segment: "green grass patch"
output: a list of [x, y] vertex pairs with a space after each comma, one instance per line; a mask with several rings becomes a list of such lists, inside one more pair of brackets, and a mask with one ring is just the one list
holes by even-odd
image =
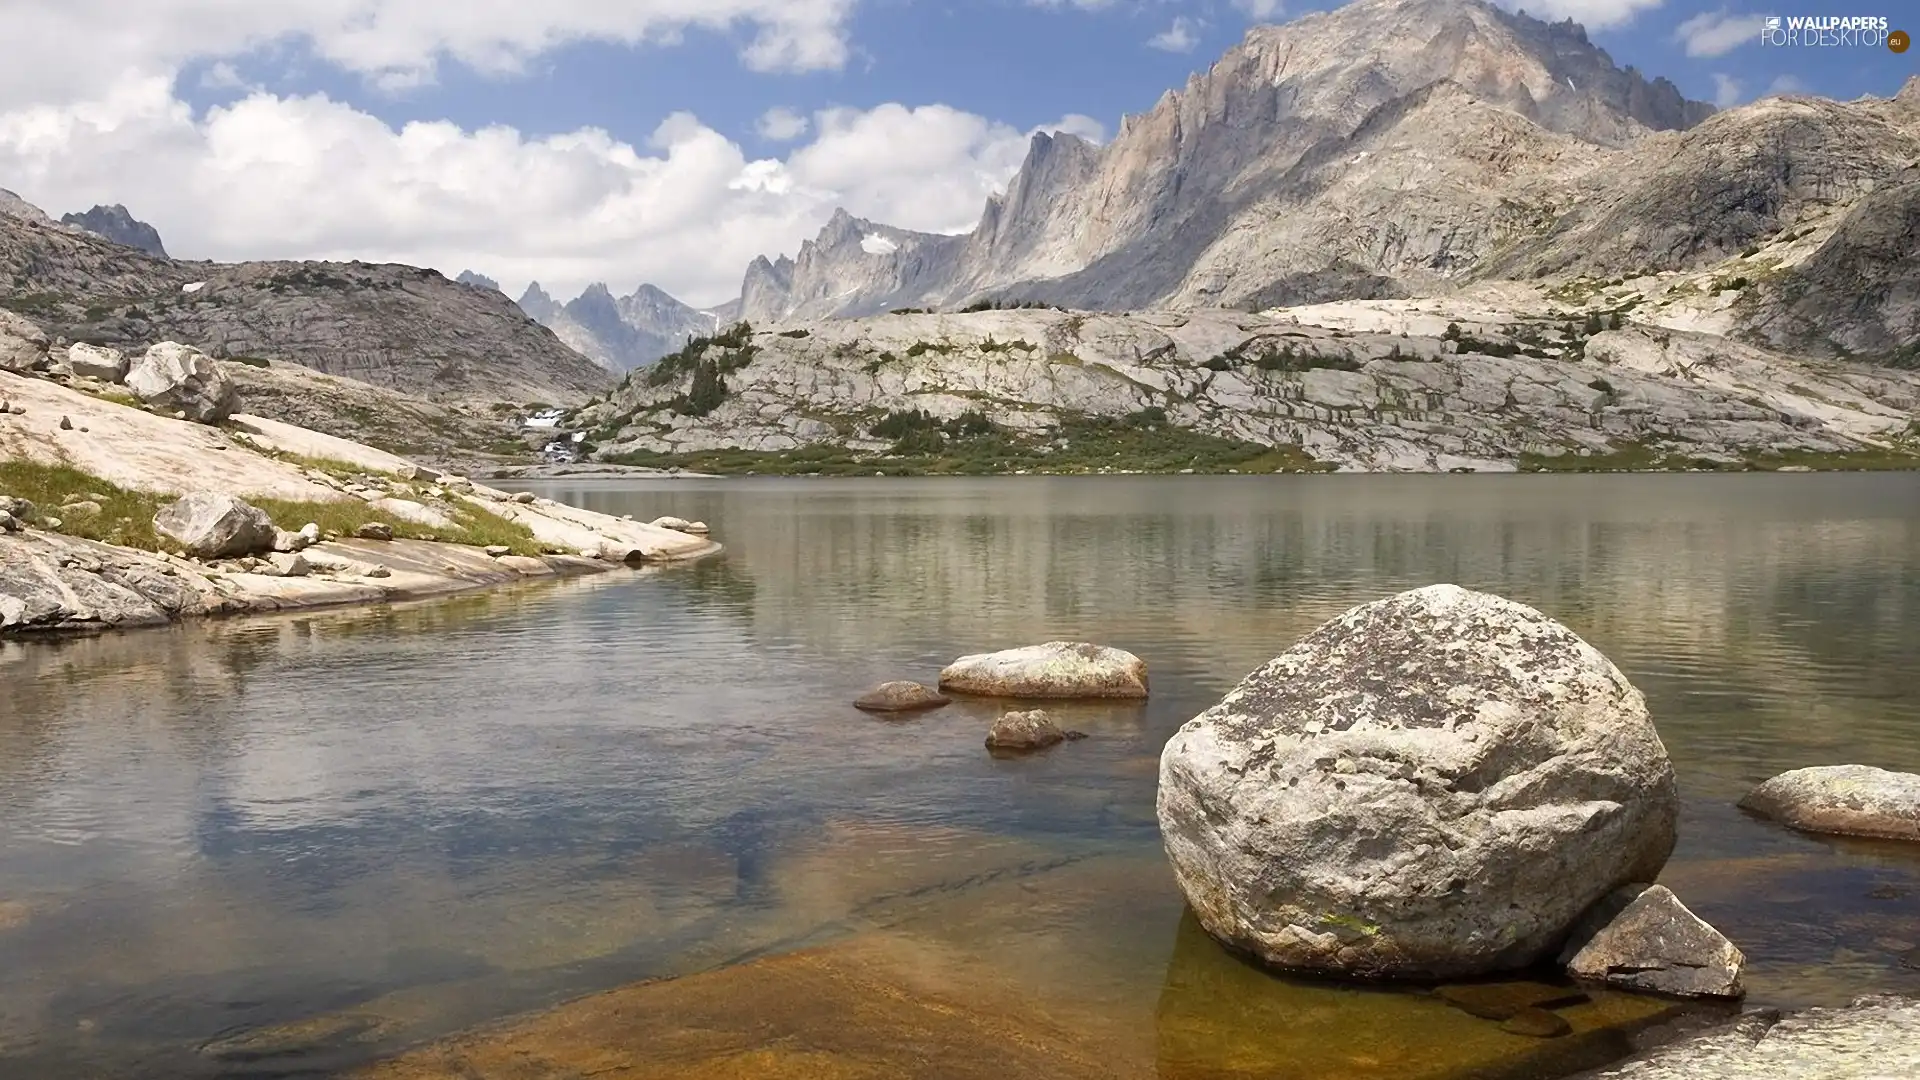
[[634, 450], [602, 459], [617, 464], [722, 474], [799, 475], [1000, 475], [1014, 473], [1082, 474], [1103, 471], [1226, 473], [1267, 473], [1285, 471], [1329, 471], [1332, 466], [1316, 461], [1296, 447], [1274, 447], [1206, 434], [1170, 424], [1162, 407], [1152, 406], [1123, 417], [1072, 417], [1043, 434], [1016, 433], [992, 424], [983, 413], [969, 412], [944, 423], [919, 410], [893, 411], [869, 427], [871, 434], [894, 441], [886, 452], [864, 452], [833, 444], [816, 444], [783, 452], [725, 449], [674, 454]]
[[[71, 465], [49, 465], [22, 459], [0, 460], [0, 493], [34, 502], [42, 528], [49, 517], [60, 519], [60, 534], [149, 551], [170, 550], [173, 546], [153, 528], [153, 517], [176, 496], [123, 488]], [[476, 546], [507, 545], [515, 554], [538, 555], [543, 550], [528, 528], [483, 508], [461, 503], [440, 507], [454, 523], [451, 528], [437, 528], [399, 520], [379, 512], [357, 497], [334, 502], [275, 499], [245, 500], [265, 511], [278, 527], [293, 531], [312, 521], [324, 532], [350, 537], [361, 526], [375, 521], [389, 524], [397, 537], [443, 541]], [[99, 513], [70, 512], [61, 508], [77, 500], [99, 503]]]
[[[34, 503], [42, 523], [50, 516], [61, 519], [61, 533], [91, 540], [156, 551], [160, 542], [151, 522], [160, 507], [171, 500], [168, 496], [122, 488], [90, 473], [68, 465], [47, 465], [23, 459], [0, 460], [0, 493], [22, 498]], [[74, 500], [99, 502], [101, 510], [98, 514], [67, 513], [60, 504]]]
[[1722, 461], [1634, 443], [1622, 443], [1611, 452], [1583, 456], [1572, 453], [1561, 455], [1522, 454], [1518, 464], [1521, 471], [1544, 472], [1681, 471], [1698, 470], [1724, 472], [1771, 471], [1789, 468], [1823, 471], [1897, 471], [1920, 470], [1920, 454], [1891, 450], [1866, 450], [1850, 452], [1797, 451], [1747, 454], [1739, 461]]

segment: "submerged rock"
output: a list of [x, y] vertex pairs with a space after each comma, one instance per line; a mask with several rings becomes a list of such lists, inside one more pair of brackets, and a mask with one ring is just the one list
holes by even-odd
[[1538, 1008], [1526, 1008], [1518, 1011], [1501, 1023], [1501, 1029], [1511, 1034], [1540, 1038], [1555, 1038], [1571, 1034], [1573, 1030], [1572, 1025], [1564, 1018], [1552, 1012]]
[[189, 493], [158, 511], [153, 520], [154, 529], [178, 544], [189, 555], [204, 559], [237, 557], [272, 550], [277, 531], [265, 511], [224, 493], [202, 491]]
[[204, 424], [219, 424], [239, 408], [239, 389], [215, 361], [197, 349], [169, 340], [152, 345], [130, 369], [125, 378], [125, 385], [146, 404], [183, 413], [186, 418]]
[[1592, 999], [1585, 992], [1570, 988], [1529, 981], [1514, 981], [1452, 985], [1437, 987], [1433, 994], [1448, 1004], [1473, 1016], [1495, 1021], [1504, 1021], [1526, 1009], [1551, 1009], [1586, 1003]]
[[1920, 1075], [1920, 1001], [1886, 996], [1864, 997], [1841, 1009], [1815, 1009], [1785, 1017], [1773, 1010], [1756, 1011], [1726, 1026], [1658, 1049], [1607, 1069], [1582, 1074], [1575, 1080], [1890, 1080]]
[[917, 682], [909, 681], [890, 681], [878, 685], [854, 701], [854, 707], [865, 711], [882, 712], [907, 712], [936, 708], [949, 704], [951, 699]]
[[1677, 800], [1672, 766], [1639, 693], [1609, 660], [1567, 628], [1523, 604], [1439, 584], [1356, 608], [1318, 628], [1174, 734], [1161, 757], [1158, 809], [1164, 844], [1183, 892], [1202, 925], [1221, 941], [1279, 967], [1335, 976], [1453, 978], [1521, 968], [1553, 953], [1583, 913], [1619, 886], [1656, 877], [1675, 843]]
[[1036, 699], [1145, 698], [1148, 694], [1146, 663], [1132, 653], [1095, 644], [1058, 641], [1038, 645], [961, 657], [940, 672], [939, 689], [977, 695]]
[[1740, 979], [1745, 957], [1733, 943], [1693, 913], [1665, 886], [1632, 885], [1611, 893], [1583, 918], [1562, 953], [1561, 961], [1574, 978], [1605, 982], [1625, 989], [1684, 997], [1737, 999], [1745, 994]]
[[1741, 807], [1796, 829], [1817, 833], [1920, 841], [1920, 776], [1859, 765], [1844, 765], [1800, 769], [1778, 775], [1760, 785], [1740, 802]]
[[1010, 711], [1002, 714], [993, 724], [984, 742], [990, 750], [1006, 752], [1027, 752], [1046, 748], [1070, 739], [1084, 738], [1082, 733], [1063, 730], [1057, 725], [1049, 714], [1042, 710]]

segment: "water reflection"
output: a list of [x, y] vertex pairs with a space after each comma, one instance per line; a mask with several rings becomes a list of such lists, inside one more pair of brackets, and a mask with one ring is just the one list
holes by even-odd
[[[1908, 629], [1920, 598], [1920, 478], [1718, 476], [666, 482], [561, 486], [551, 493], [601, 510], [710, 520], [729, 551], [714, 562], [388, 608], [221, 622], [53, 644], [0, 643], [0, 1073], [40, 1077], [282, 1075], [347, 1068], [417, 1040], [634, 979], [689, 973], [853, 941], [925, 990], [928, 964], [951, 964], [955, 1009], [988, 995], [1043, 1002], [1090, 1060], [1147, 1075], [1210, 1038], [1262, 1062], [1263, 1005], [1187, 946], [1153, 822], [1154, 762], [1170, 730], [1329, 615], [1397, 589], [1448, 579], [1536, 603], [1594, 640], [1645, 689], [1681, 777], [1686, 821], [1669, 882], [1751, 955], [1757, 1002], [1831, 1003], [1871, 989], [1920, 991], [1920, 973], [1900, 961], [1919, 946], [1920, 857], [1895, 847], [1824, 842], [1745, 818], [1731, 804], [1752, 783], [1786, 767], [1846, 760], [1920, 770], [1920, 651]], [[1066, 707], [1064, 722], [1093, 736], [1032, 759], [996, 761], [980, 745], [994, 706], [968, 702], [902, 721], [863, 716], [845, 703], [884, 678], [929, 678], [955, 654], [1055, 637], [1088, 637], [1140, 651], [1154, 669], [1150, 703]], [[1373, 1003], [1338, 1024], [1386, 1023]]]

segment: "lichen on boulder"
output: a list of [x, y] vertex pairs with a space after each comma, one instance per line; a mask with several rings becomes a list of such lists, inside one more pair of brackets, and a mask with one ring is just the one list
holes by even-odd
[[1162, 753], [1157, 807], [1164, 843], [1180, 886], [1201, 924], [1222, 942], [1281, 968], [1350, 977], [1456, 978], [1524, 967], [1552, 954], [1584, 912], [1616, 888], [1656, 877], [1676, 843], [1677, 798], [1673, 770], [1640, 693], [1610, 661], [1568, 628], [1521, 603], [1438, 584], [1358, 607], [1321, 626], [1174, 733]]

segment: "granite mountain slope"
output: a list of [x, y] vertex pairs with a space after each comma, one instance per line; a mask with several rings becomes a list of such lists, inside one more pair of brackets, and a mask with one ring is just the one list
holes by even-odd
[[[911, 233], [839, 214], [790, 263], [754, 263], [743, 284], [742, 318], [769, 321], [877, 313], [898, 306], [941, 305], [1011, 292], [1072, 306], [1120, 310], [1183, 302], [1241, 303], [1276, 290], [1292, 299], [1392, 293], [1397, 270], [1424, 269], [1402, 288], [1463, 275], [1513, 229], [1541, 229], [1554, 219], [1545, 205], [1504, 206], [1475, 183], [1457, 197], [1450, 182], [1430, 183], [1419, 166], [1425, 157], [1460, 155], [1483, 171], [1514, 161], [1568, 184], [1653, 132], [1689, 128], [1713, 113], [1711, 106], [1686, 100], [1671, 83], [1619, 68], [1571, 22], [1550, 24], [1473, 0], [1363, 0], [1283, 25], [1258, 27], [1218, 62], [1141, 115], [1127, 117], [1114, 141], [1097, 148], [1072, 135], [1038, 135], [1008, 192], [989, 201], [978, 227], [962, 237]], [[1311, 235], [1286, 235], [1292, 221], [1323, 229], [1341, 218], [1343, 194], [1360, 214], [1375, 210], [1349, 193], [1358, 187], [1376, 203], [1430, 203], [1416, 236], [1433, 250], [1395, 238], [1397, 226], [1372, 215], [1345, 219], [1358, 236], [1343, 250], [1277, 274], [1271, 266], [1215, 248], [1244, 241], [1263, 246], [1278, 227], [1283, 248], [1271, 262], [1293, 266], [1295, 254], [1313, 251]], [[1455, 202], [1471, 211], [1488, 201], [1506, 213], [1465, 213], [1466, 225], [1447, 227]], [[1367, 162], [1369, 141], [1396, 149], [1394, 166]]]
[[918, 234], [839, 213], [792, 258], [755, 260], [744, 276], [739, 313], [760, 325], [997, 301], [1040, 302], [1091, 310], [1228, 307], [1244, 310], [1341, 300], [1440, 295], [1480, 282], [1699, 271], [1772, 241], [1824, 230], [1830, 247], [1800, 262], [1734, 268], [1752, 286], [1715, 329], [1755, 344], [1815, 355], [1899, 359], [1920, 337], [1915, 295], [1920, 239], [1912, 224], [1920, 149], [1920, 77], [1893, 99], [1772, 98], [1723, 112], [1684, 99], [1670, 83], [1618, 67], [1571, 22], [1549, 24], [1474, 0], [1366, 0], [1250, 33], [1242, 43], [1098, 148], [1070, 135], [1037, 135], [1022, 169], [969, 235]]
[[[1039, 309], [875, 316], [783, 330], [738, 330], [684, 351], [573, 417], [605, 459], [641, 464], [789, 471], [1091, 471], [1334, 468], [1358, 471], [1511, 471], [1516, 469], [1787, 467], [1920, 462], [1920, 373], [1852, 362], [1804, 359], [1732, 340], [1709, 329], [1741, 301], [1709, 272], [1599, 281], [1489, 284], [1441, 298], [1334, 302], [1251, 314], [1219, 309], [1103, 314]], [[1819, 249], [1817, 237], [1769, 248], [1766, 256], [1786, 262]], [[1136, 456], [1135, 442], [1150, 443], [1150, 461]]]
[[129, 348], [169, 339], [196, 345], [214, 355], [278, 359], [441, 401], [578, 402], [607, 386], [607, 374], [520, 311], [504, 295], [451, 282], [434, 270], [391, 264], [275, 261], [228, 264], [180, 261], [149, 253], [17, 207], [0, 215], [0, 303], [67, 339]]

